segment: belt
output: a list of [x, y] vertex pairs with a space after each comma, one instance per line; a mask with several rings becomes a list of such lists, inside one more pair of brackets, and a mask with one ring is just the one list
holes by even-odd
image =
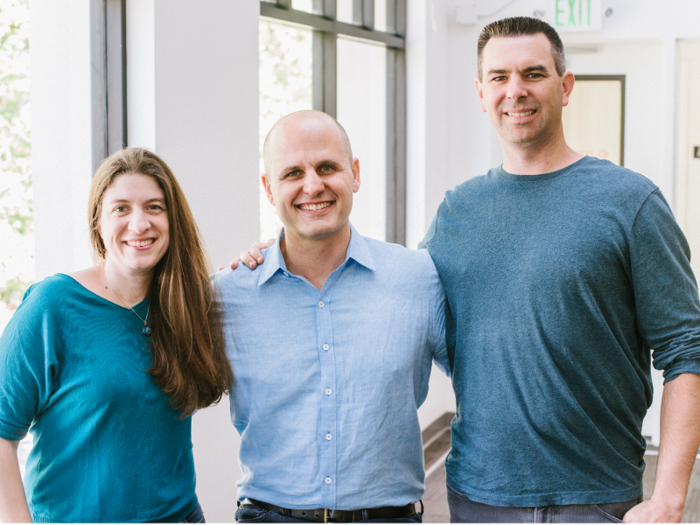
[[[403, 518], [412, 515], [416, 513], [416, 506], [412, 503], [402, 507], [384, 507], [363, 509], [348, 511], [349, 510], [317, 509], [290, 509], [277, 506], [268, 503], [253, 499], [247, 498], [252, 504], [269, 511], [273, 511], [281, 515], [316, 523], [326, 523], [331, 522], [348, 523], [362, 520], [377, 519], [388, 519]], [[423, 513], [423, 505], [421, 500], [421, 514]]]

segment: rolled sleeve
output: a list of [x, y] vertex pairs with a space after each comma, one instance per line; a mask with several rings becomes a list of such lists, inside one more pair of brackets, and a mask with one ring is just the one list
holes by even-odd
[[669, 381], [684, 373], [700, 374], [700, 307], [697, 284], [690, 265], [690, 252], [688, 244], [669, 207], [658, 189], [650, 194], [636, 216], [632, 230], [631, 266], [640, 335], [653, 350], [653, 363], [655, 368], [663, 370], [665, 381]]

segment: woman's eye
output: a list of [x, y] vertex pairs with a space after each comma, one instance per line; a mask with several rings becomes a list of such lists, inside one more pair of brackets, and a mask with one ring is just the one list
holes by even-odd
[[115, 209], [116, 212], [119, 213], [123, 213], [127, 211], [127, 208], [124, 206], [117, 206]]

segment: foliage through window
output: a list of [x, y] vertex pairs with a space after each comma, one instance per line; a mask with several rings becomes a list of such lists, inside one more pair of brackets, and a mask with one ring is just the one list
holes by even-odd
[[29, 10], [27, 0], [1, 0], [0, 5], [0, 247], [0, 333], [21, 300], [24, 292], [34, 279], [33, 195], [32, 190], [29, 73]]

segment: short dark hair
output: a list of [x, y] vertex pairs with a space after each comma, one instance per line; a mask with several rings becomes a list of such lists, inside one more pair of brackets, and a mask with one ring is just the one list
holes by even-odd
[[512, 17], [502, 19], [489, 24], [484, 27], [478, 39], [477, 50], [478, 64], [478, 78], [482, 79], [483, 50], [488, 41], [493, 37], [516, 37], [526, 35], [535, 35], [541, 33], [545, 35], [550, 42], [556, 70], [559, 77], [563, 76], [566, 70], [564, 46], [558, 34], [554, 28], [545, 22], [539, 19], [530, 17]]

